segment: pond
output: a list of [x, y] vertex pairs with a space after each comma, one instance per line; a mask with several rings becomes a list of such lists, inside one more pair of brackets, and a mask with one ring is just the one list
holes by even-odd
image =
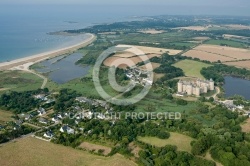
[[243, 79], [229, 76], [224, 77], [225, 79], [225, 83], [224, 87], [226, 95], [226, 97], [230, 97], [235, 95], [239, 95], [243, 96], [247, 99], [250, 100], [250, 81], [248, 80]]
[[85, 67], [78, 65], [75, 64], [77, 61], [83, 57], [83, 54], [79, 53], [74, 53], [70, 55], [65, 57], [65, 55], [61, 56], [51, 59], [44, 61], [38, 64], [39, 68], [38, 66], [35, 70], [40, 73], [47, 73], [49, 78], [53, 81], [59, 84], [62, 84], [74, 79], [86, 76], [88, 73], [90, 69], [90, 66], [85, 66]]

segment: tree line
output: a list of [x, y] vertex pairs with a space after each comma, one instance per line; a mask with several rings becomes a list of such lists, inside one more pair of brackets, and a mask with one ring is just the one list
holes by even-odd
[[224, 76], [227, 75], [239, 77], [246, 79], [250, 79], [250, 71], [246, 69], [237, 68], [233, 66], [229, 66], [222, 64], [216, 64], [213, 66], [209, 66], [211, 67], [204, 68], [201, 70], [201, 74], [207, 79], [208, 79], [212, 78], [215, 82], [220, 83], [224, 82]]

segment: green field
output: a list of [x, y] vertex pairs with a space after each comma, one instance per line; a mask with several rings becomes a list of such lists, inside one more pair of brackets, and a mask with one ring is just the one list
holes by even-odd
[[[197, 107], [196, 103], [191, 102], [184, 106], [178, 105], [174, 102], [166, 99], [162, 96], [168, 91], [167, 89], [163, 91], [162, 92], [161, 87], [152, 87], [152, 88], [149, 93], [144, 99], [134, 105], [136, 106], [135, 111], [140, 112], [154, 111], [155, 112], [180, 112], [189, 111], [194, 109]], [[62, 89], [60, 88], [65, 88], [74, 90], [80, 93], [84, 96], [89, 97], [99, 98], [100, 96], [95, 87], [92, 78], [90, 74], [86, 77], [82, 79], [76, 79], [68, 82], [64, 84], [59, 85], [51, 81], [49, 81], [46, 87], [50, 89], [50, 90], [54, 90], [56, 91]], [[104, 90], [111, 96], [115, 96], [119, 95], [119, 92], [115, 91], [110, 85], [108, 81], [108, 78], [104, 76], [107, 75], [107, 71], [102, 70], [104, 71], [101, 75], [101, 84]], [[132, 91], [132, 95], [130, 97], [139, 93], [140, 93], [141, 89], [139, 88], [136, 90]], [[120, 98], [124, 98], [122, 95]]]
[[[172, 101], [165, 99], [162, 95], [167, 92], [162, 91], [158, 92], [157, 87], [153, 87], [150, 91], [148, 95], [142, 100], [135, 104], [136, 108], [135, 109], [136, 112], [145, 112], [149, 111], [160, 112], [181, 112], [181, 113], [185, 111], [190, 112], [188, 111], [193, 110], [198, 107], [197, 106], [195, 102], [189, 102], [188, 105], [182, 106], [183, 105], [178, 105]], [[51, 90], [58, 90], [61, 88], [66, 88], [74, 90], [86, 97], [92, 97], [99, 98], [100, 96], [96, 90], [94, 85], [92, 79], [80, 80], [81, 79], [76, 79], [61, 85], [59, 85], [50, 81], [47, 85], [46, 87], [47, 87]], [[115, 96], [120, 94], [113, 89], [110, 86], [107, 81], [106, 83], [102, 84], [104, 89], [108, 93], [112, 96]], [[137, 90], [132, 92], [132, 94], [138, 94], [140, 91]]]
[[221, 40], [210, 40], [205, 42], [204, 44], [219, 45], [224, 45], [232, 47], [241, 48], [246, 48], [247, 46], [243, 43], [235, 41], [227, 40], [223, 39]]
[[0, 109], [0, 124], [2, 124], [6, 122], [14, 120], [10, 117], [14, 115], [9, 111], [4, 111]]
[[0, 89], [4, 89], [1, 92], [8, 90], [17, 91], [22, 91], [35, 90], [41, 87], [43, 80], [39, 77], [31, 73], [29, 73], [21, 71], [3, 71], [1, 72], [0, 73]]
[[178, 68], [180, 68], [184, 71], [185, 75], [191, 77], [195, 77], [199, 78], [204, 79], [204, 78], [201, 74], [200, 72], [202, 68], [212, 66], [204, 63], [191, 60], [184, 60], [182, 61], [181, 61], [173, 65], [174, 66]]
[[142, 100], [137, 103], [136, 104], [136, 110], [134, 111], [141, 112], [178, 112], [182, 113], [185, 112], [189, 112], [189, 111], [194, 109], [198, 107], [197, 106], [196, 103], [190, 102], [189, 101], [188, 105], [182, 106], [183, 105], [178, 105], [172, 101], [166, 99], [160, 94], [156, 94], [151, 91], [150, 91], [148, 95]]
[[177, 46], [184, 46], [189, 47], [193, 47], [197, 45], [196, 43], [188, 42], [172, 42], [174, 43], [169, 43]]
[[94, 155], [84, 151], [78, 150], [72, 148], [54, 144], [49, 142], [44, 141], [34, 138], [30, 137], [28, 138], [19, 139], [17, 142], [11, 142], [4, 145], [0, 148], [0, 165], [3, 166], [31, 166], [35, 165], [44, 166], [55, 166], [59, 165], [64, 166], [100, 166], [98, 165], [107, 166], [117, 166], [121, 165], [128, 166], [135, 166], [135, 163], [127, 159], [121, 155], [117, 154], [111, 157], [105, 157]]
[[137, 138], [138, 140], [148, 144], [153, 145], [159, 147], [163, 147], [167, 145], [172, 145], [176, 146], [178, 151], [184, 151], [191, 152], [191, 146], [190, 144], [194, 139], [188, 136], [182, 134], [171, 132], [170, 134], [170, 138], [168, 139], [161, 139], [154, 137], [139, 137]]
[[[196, 37], [196, 35], [192, 33], [184, 31], [180, 32], [170, 32], [158, 34], [148, 34], [136, 33], [132, 33], [117, 35], [117, 37], [115, 40], [114, 44], [121, 44], [138, 45], [149, 46], [153, 47], [157, 47], [161, 48], [162, 47], [170, 49], [186, 49], [196, 45], [195, 43], [184, 42], [187, 41], [188, 41], [194, 37]], [[112, 41], [113, 39], [111, 40], [107, 38], [105, 39], [108, 41]], [[154, 44], [154, 43], [158, 43], [159, 44]]]

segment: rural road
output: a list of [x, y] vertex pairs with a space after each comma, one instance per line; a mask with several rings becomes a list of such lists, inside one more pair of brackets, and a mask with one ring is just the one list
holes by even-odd
[[31, 69], [30, 70], [30, 65], [34, 63], [28, 63], [22, 66], [18, 66], [11, 69], [14, 70], [18, 70], [28, 72], [33, 74], [41, 78], [42, 80], [43, 78], [43, 84], [41, 85], [41, 89], [44, 89], [48, 81], [48, 79], [44, 76], [38, 73]]
[[[21, 139], [23, 139], [29, 137], [33, 137], [44, 141], [48, 141], [39, 137], [37, 137], [34, 135], [38, 132], [41, 132], [42, 131], [41, 127], [39, 130], [38, 128], [38, 131], [33, 132], [26, 135], [23, 135], [19, 137], [4, 143], [0, 144], [0, 147], [5, 145], [6, 144], [13, 142], [15, 142]], [[47, 126], [48, 128], [54, 126], [58, 124], [59, 123], [54, 123], [56, 124], [53, 124], [49, 126]], [[27, 124], [32, 126], [32, 124], [26, 123]]]
[[218, 94], [220, 94], [220, 92], [221, 92], [219, 87], [216, 87], [216, 93], [212, 96], [215, 100], [216, 99]]
[[34, 74], [43, 79], [43, 83], [41, 87], [41, 89], [44, 89], [48, 81], [48, 79], [44, 76], [35, 72], [36, 71], [28, 70], [28, 72], [30, 72]]

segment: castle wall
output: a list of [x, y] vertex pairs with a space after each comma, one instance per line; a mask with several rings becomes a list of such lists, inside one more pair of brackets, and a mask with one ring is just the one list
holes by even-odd
[[196, 91], [195, 94], [196, 96], [200, 96], [200, 88], [198, 87], [196, 87]]
[[179, 93], [183, 92], [183, 83], [179, 82], [178, 85], [178, 91]]
[[186, 89], [188, 95], [192, 95], [193, 89], [192, 85], [188, 85], [187, 87], [187, 91]]
[[187, 90], [187, 85], [183, 85], [183, 92], [186, 92]]
[[195, 95], [196, 95], [196, 88], [193, 88], [192, 94]]
[[209, 84], [210, 87], [211, 92], [212, 91], [215, 90], [214, 83], [213, 81], [210, 81], [210, 86]]
[[208, 89], [206, 85], [203, 89], [203, 93], [207, 93], [208, 91]]
[[206, 81], [198, 80], [195, 82], [184, 82], [186, 81], [182, 82], [180, 81], [178, 84], [178, 92], [181, 93], [187, 93], [187, 95], [193, 95], [200, 96], [201, 93], [206, 93], [210, 90], [214, 90], [215, 89], [214, 82], [212, 79], [210, 81]]

